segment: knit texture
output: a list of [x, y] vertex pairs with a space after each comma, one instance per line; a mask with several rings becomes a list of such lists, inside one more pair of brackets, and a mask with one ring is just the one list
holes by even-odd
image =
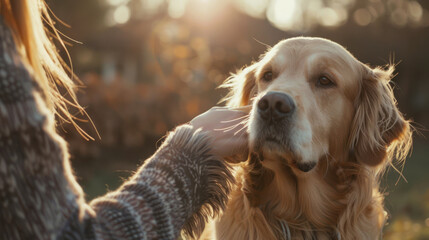
[[66, 143], [55, 131], [54, 116], [46, 107], [38, 87], [31, 74], [31, 69], [23, 63], [16, 49], [11, 32], [0, 16], [0, 239], [177, 239], [182, 229], [189, 235], [199, 235], [203, 229], [207, 217], [215, 215], [224, 208], [232, 180], [229, 167], [220, 159], [210, 153], [210, 140], [204, 133], [188, 125], [184, 125], [171, 132], [157, 152], [127, 181], [117, 190], [86, 204], [80, 187], [75, 180], [70, 167]]

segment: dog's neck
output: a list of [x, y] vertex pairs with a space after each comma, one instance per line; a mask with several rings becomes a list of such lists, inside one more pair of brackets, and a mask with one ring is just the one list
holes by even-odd
[[[305, 238], [309, 236], [313, 237], [312, 232], [324, 232], [326, 236], [334, 234], [339, 224], [343, 224], [341, 219], [344, 214], [349, 214], [351, 219], [355, 219], [359, 216], [353, 216], [355, 211], [350, 210], [350, 195], [353, 194], [354, 200], [360, 206], [353, 206], [365, 211], [371, 208], [369, 204], [373, 201], [372, 191], [375, 179], [367, 178], [371, 174], [365, 174], [363, 168], [355, 163], [343, 161], [347, 164], [328, 164], [328, 161], [321, 161], [315, 169], [308, 173], [298, 174], [286, 165], [278, 165], [275, 171], [266, 168], [256, 159], [251, 159], [244, 169], [243, 190], [251, 206], [255, 208], [260, 208], [264, 214], [268, 225], [275, 225], [280, 220], [286, 221], [293, 234], [298, 234]], [[376, 208], [382, 208], [381, 202], [377, 201]]]

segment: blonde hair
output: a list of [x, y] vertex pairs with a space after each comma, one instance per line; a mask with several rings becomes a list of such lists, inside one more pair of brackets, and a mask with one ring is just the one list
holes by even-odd
[[[92, 121], [78, 102], [75, 93], [76, 85], [73, 79], [78, 80], [71, 70], [60, 56], [51, 38], [56, 38], [61, 47], [68, 53], [63, 40], [61, 39], [59, 31], [55, 28], [53, 20], [51, 16], [55, 17], [49, 8], [43, 0], [0, 0], [0, 12], [4, 19], [12, 30], [17, 49], [23, 60], [31, 69], [36, 81], [42, 90], [45, 102], [48, 108], [62, 120], [72, 124], [77, 130], [86, 140], [94, 139], [89, 135], [74, 121], [78, 119], [69, 112], [70, 107], [77, 109], [79, 113], [86, 116], [92, 124]], [[64, 95], [60, 92], [60, 88], [64, 89], [66, 94]]]

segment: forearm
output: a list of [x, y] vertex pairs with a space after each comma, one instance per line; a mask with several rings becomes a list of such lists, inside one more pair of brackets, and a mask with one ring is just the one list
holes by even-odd
[[[221, 159], [210, 154], [210, 147], [208, 138], [201, 131], [196, 131], [190, 126], [185, 126], [178, 127], [175, 132], [171, 133], [160, 148], [140, 169], [136, 174], [119, 189], [99, 199], [94, 200], [91, 204], [97, 215], [96, 221], [105, 226], [117, 225], [116, 222], [129, 220], [129, 224], [116, 232], [115, 237], [134, 235], [140, 238], [153, 239], [176, 239], [179, 235], [180, 231], [184, 226], [191, 233], [199, 233], [204, 225], [205, 216], [216, 213], [225, 205], [232, 177], [228, 167]], [[103, 234], [99, 225], [96, 233]]]

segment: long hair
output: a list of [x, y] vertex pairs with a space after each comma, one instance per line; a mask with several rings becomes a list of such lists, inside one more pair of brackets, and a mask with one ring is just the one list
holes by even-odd
[[[72, 124], [77, 130], [86, 140], [94, 139], [89, 135], [74, 121], [78, 119], [70, 113], [69, 109], [74, 108], [81, 114], [85, 115], [92, 122], [77, 100], [75, 92], [76, 88], [76, 83], [72, 80], [78, 80], [71, 70], [60, 56], [55, 45], [50, 39], [55, 38], [60, 46], [68, 53], [64, 42], [54, 24], [52, 17], [55, 17], [43, 0], [0, 0], [0, 13], [12, 31], [17, 49], [24, 63], [28, 66], [32, 73], [41, 90], [46, 106], [62, 120]], [[64, 88], [64, 94], [59, 90]]]

